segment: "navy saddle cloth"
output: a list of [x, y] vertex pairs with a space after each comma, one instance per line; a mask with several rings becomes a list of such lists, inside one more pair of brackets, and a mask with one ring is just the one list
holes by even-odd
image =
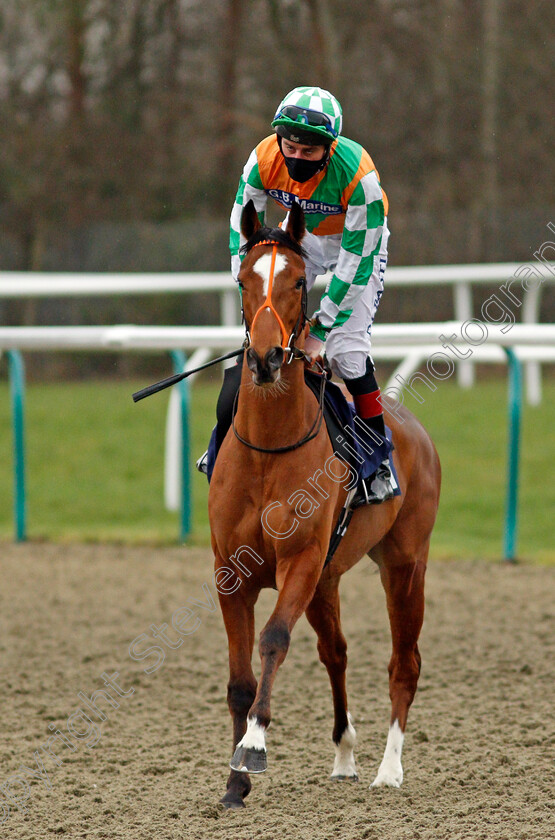
[[[387, 439], [372, 431], [372, 438], [356, 416], [354, 406], [348, 402], [340, 388], [328, 379], [325, 383], [324, 408], [324, 418], [334, 453], [348, 463], [358, 476], [358, 484], [375, 473], [380, 464], [388, 457], [393, 447], [391, 441], [391, 430], [386, 428]], [[217, 454], [216, 443], [216, 429], [214, 428], [209, 443], [207, 465], [209, 482], [212, 475]], [[305, 383], [319, 400], [322, 380], [321, 375], [305, 370]], [[391, 458], [390, 465], [397, 483], [396, 495], [400, 494], [397, 477]]]
[[[324, 417], [329, 435], [335, 454], [347, 462], [358, 474], [358, 484], [373, 475], [382, 462], [389, 456], [393, 448], [390, 429], [386, 427], [386, 438], [374, 431], [370, 432], [356, 415], [353, 404], [347, 401], [341, 389], [331, 381], [327, 381], [325, 386]], [[310, 371], [305, 371], [305, 382], [318, 399], [321, 385], [321, 376]], [[397, 484], [395, 495], [400, 495], [396, 473], [391, 459], [390, 466]]]

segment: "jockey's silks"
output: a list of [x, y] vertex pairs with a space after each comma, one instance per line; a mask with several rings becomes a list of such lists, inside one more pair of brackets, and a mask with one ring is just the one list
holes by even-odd
[[321, 239], [325, 262], [334, 272], [317, 314], [319, 324], [310, 331], [323, 339], [332, 327], [342, 325], [350, 316], [362, 290], [367, 284], [380, 250], [382, 233], [388, 209], [387, 197], [382, 189], [374, 163], [363, 147], [348, 138], [340, 137], [331, 145], [329, 161], [324, 169], [302, 183], [292, 180], [276, 138], [274, 134], [261, 141], [251, 154], [243, 171], [231, 217], [230, 245], [233, 275], [236, 279], [240, 265], [239, 248], [242, 243], [240, 232], [240, 220], [243, 207], [252, 199], [263, 224], [269, 197], [287, 212], [296, 200], [304, 211], [307, 231]]

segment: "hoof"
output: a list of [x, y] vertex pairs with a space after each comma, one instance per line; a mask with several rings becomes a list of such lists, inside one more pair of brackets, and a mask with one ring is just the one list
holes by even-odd
[[243, 747], [238, 745], [230, 763], [230, 768], [238, 772], [259, 773], [264, 772], [267, 768], [266, 749], [257, 749], [250, 747]]
[[336, 774], [337, 775], [332, 774], [330, 778], [334, 781], [344, 781], [346, 780], [354, 782], [358, 782], [359, 778], [356, 773], [352, 775]]
[[236, 796], [228, 798], [227, 793], [220, 801], [220, 806], [222, 810], [227, 810], [245, 808], [245, 804], [242, 798], [237, 798]]
[[371, 785], [372, 788], [387, 787], [400, 788], [403, 780], [403, 775], [402, 770], [397, 772], [389, 771], [380, 771]]

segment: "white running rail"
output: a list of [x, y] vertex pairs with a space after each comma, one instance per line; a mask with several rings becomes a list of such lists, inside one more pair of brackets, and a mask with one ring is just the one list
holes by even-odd
[[[238, 296], [229, 272], [183, 273], [65, 273], [14, 272], [3, 271], [0, 275], [0, 299], [79, 296], [99, 296], [174, 293], [188, 294], [202, 292], [216, 292], [220, 298], [220, 322], [223, 327], [239, 324]], [[389, 267], [386, 276], [386, 287], [452, 286], [454, 317], [457, 321], [465, 322], [473, 318], [472, 286], [477, 285], [497, 286], [496, 295], [507, 306], [511, 306], [516, 315], [522, 307], [522, 323], [537, 324], [539, 319], [542, 283], [555, 281], [555, 263], [538, 260], [535, 264], [497, 263], [404, 267]], [[530, 403], [538, 405], [541, 400], [541, 372], [539, 362], [529, 362], [526, 367], [527, 396]], [[469, 387], [474, 383], [474, 363], [462, 360], [456, 366], [460, 386]], [[316, 288], [325, 287], [327, 276], [317, 277]], [[529, 281], [530, 270], [542, 280], [534, 284]]]

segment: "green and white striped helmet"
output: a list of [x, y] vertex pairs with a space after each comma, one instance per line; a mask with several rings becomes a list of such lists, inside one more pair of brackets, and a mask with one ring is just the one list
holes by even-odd
[[341, 134], [342, 126], [342, 110], [338, 101], [331, 93], [319, 87], [310, 87], [306, 86], [296, 88], [287, 94], [278, 107], [272, 125], [279, 135], [295, 142], [310, 144], [315, 144], [315, 134], [319, 137], [321, 142], [330, 144]]

